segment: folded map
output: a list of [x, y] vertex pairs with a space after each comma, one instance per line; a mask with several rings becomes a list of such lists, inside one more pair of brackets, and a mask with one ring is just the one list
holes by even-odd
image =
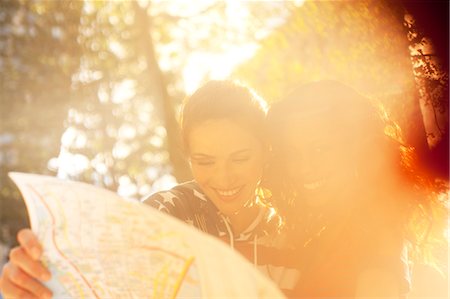
[[195, 229], [168, 215], [159, 212], [137, 201], [125, 199], [110, 191], [85, 183], [63, 180], [52, 177], [20, 173], [8, 174], [18, 186], [25, 200], [33, 232], [37, 235], [44, 249], [42, 260], [52, 273], [52, 280], [45, 284], [54, 292], [54, 298], [154, 298], [158, 299], [175, 298], [285, 298], [270, 280], [254, 269], [252, 265], [220, 241]]

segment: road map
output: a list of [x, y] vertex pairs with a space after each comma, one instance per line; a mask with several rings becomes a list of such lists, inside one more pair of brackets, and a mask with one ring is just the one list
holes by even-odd
[[173, 218], [137, 201], [124, 199], [112, 192], [92, 185], [45, 176], [10, 172], [10, 176], [18, 186], [25, 200], [33, 232], [36, 233], [44, 249], [42, 260], [52, 273], [52, 280], [45, 284], [54, 292], [54, 298], [158, 298], [285, 298], [274, 284], [256, 270], [245, 259], [217, 240]]

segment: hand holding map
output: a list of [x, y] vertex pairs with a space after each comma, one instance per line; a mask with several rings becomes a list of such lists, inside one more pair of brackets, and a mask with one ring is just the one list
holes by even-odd
[[274, 284], [254, 269], [248, 262], [215, 239], [191, 228], [183, 223], [138, 202], [125, 200], [112, 192], [83, 183], [59, 180], [55, 178], [29, 174], [14, 173], [9, 174], [19, 187], [25, 199], [33, 231], [38, 237], [44, 249], [43, 260], [52, 273], [52, 280], [45, 285], [53, 291], [54, 298], [284, 298]]

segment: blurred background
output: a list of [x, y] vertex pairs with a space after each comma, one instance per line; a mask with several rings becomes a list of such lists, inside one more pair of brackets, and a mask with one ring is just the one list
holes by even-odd
[[337, 79], [350, 85], [369, 97], [380, 99], [405, 133], [406, 140], [416, 148], [423, 167], [438, 179], [448, 181], [448, 52], [448, 0], [424, 1], [377, 0], [343, 1], [181, 1], [172, 0], [112, 1], [0, 0], [0, 262], [8, 248], [14, 245], [17, 230], [28, 225], [25, 208], [17, 190], [7, 176], [9, 170], [54, 175], [63, 178], [84, 181], [113, 190], [123, 196], [137, 199], [151, 192], [166, 188], [191, 177], [180, 148], [177, 119], [182, 99], [206, 80], [233, 77], [253, 87], [270, 102], [276, 101], [298, 83], [320, 79]]

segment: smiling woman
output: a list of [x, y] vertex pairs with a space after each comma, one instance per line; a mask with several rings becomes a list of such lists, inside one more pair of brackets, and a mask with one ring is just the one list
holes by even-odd
[[231, 247], [240, 252], [264, 273], [274, 280], [283, 291], [287, 292], [293, 288], [297, 277], [297, 271], [286, 266], [282, 259], [283, 254], [275, 254], [283, 246], [280, 232], [282, 220], [268, 203], [260, 184], [268, 149], [265, 131], [266, 103], [250, 89], [231, 81], [210, 81], [200, 88], [187, 99], [183, 107], [181, 125], [183, 142], [192, 170], [194, 181], [181, 184], [170, 190], [156, 193], [149, 196], [144, 202], [158, 209], [174, 216], [209, 234], [216, 236], [229, 243]]
[[243, 130], [241, 126], [232, 120], [227, 119], [207, 120], [200, 125], [195, 126], [190, 133], [189, 144], [189, 153], [193, 175], [202, 190], [220, 211], [229, 218], [235, 233], [240, 233], [257, 214], [257, 208], [255, 192], [261, 177], [264, 158], [264, 146], [261, 141], [247, 130]]
[[414, 157], [414, 149], [402, 142], [399, 128], [386, 118], [381, 107], [340, 82], [332, 81], [319, 81], [299, 86], [284, 99], [271, 107], [268, 117], [272, 147], [274, 153], [267, 179], [274, 194], [274, 204], [290, 226], [290, 239], [297, 249], [297, 254], [292, 255], [292, 264], [298, 267], [301, 277], [294, 291], [294, 298], [405, 298], [410, 288], [410, 252], [428, 244], [426, 238], [432, 223], [435, 229], [444, 227], [447, 213], [443, 202], [437, 199], [438, 188], [426, 173], [421, 172]]
[[[231, 81], [210, 81], [195, 92], [184, 104], [181, 123], [183, 143], [191, 165], [194, 181], [181, 186], [191, 186], [202, 194], [197, 198], [205, 198], [211, 207], [217, 209], [217, 216], [205, 215], [202, 211], [192, 207], [194, 200], [186, 198], [179, 199], [189, 206], [176, 207], [172, 205], [173, 200], [167, 201], [164, 193], [156, 193], [144, 201], [177, 217], [188, 222], [193, 221], [194, 226], [200, 227], [199, 223], [185, 213], [200, 213], [197, 217], [210, 227], [211, 218], [219, 218], [212, 220], [214, 227], [223, 222], [230, 227], [230, 233], [240, 234], [253, 222], [260, 211], [269, 212], [269, 207], [263, 203], [264, 199], [257, 196], [258, 185], [262, 175], [264, 162], [267, 150], [264, 134], [265, 115], [266, 111], [265, 102], [249, 89]], [[183, 212], [172, 212], [170, 208], [181, 208]]]

